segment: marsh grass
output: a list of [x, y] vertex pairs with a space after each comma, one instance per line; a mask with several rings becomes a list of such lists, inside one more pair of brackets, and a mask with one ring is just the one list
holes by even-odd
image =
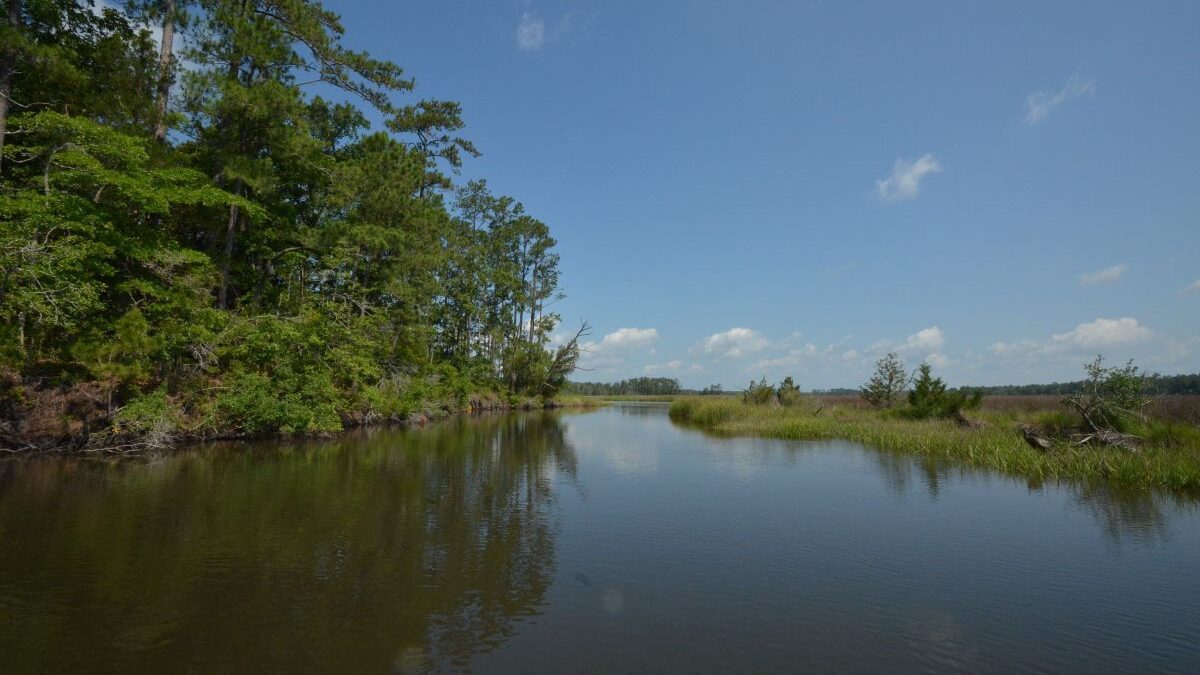
[[682, 397], [671, 403], [671, 419], [722, 435], [746, 435], [795, 440], [844, 439], [888, 451], [901, 452], [948, 462], [960, 462], [1038, 481], [1071, 479], [1104, 480], [1123, 487], [1150, 488], [1200, 492], [1200, 429], [1183, 424], [1153, 419], [1137, 430], [1146, 442], [1138, 452], [1059, 443], [1049, 452], [1036, 451], [1025, 442], [1016, 426], [1021, 423], [1069, 425], [1064, 412], [1054, 409], [1031, 412], [1015, 410], [981, 410], [970, 415], [979, 424], [971, 429], [947, 420], [910, 420], [892, 411], [874, 411], [855, 406], [823, 405], [816, 398], [801, 406], [787, 407], [747, 405], [732, 397]]

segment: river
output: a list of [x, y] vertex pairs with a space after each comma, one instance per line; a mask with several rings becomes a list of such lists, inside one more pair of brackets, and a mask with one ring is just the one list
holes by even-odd
[[1200, 511], [1193, 502], [1157, 493], [1124, 494], [1081, 484], [1033, 484], [984, 471], [937, 465], [848, 443], [716, 438], [672, 424], [661, 404], [622, 404], [590, 412], [538, 412], [461, 418], [419, 429], [366, 429], [328, 440], [209, 445], [130, 461], [32, 456], [0, 461], [0, 672], [31, 672], [587, 672], [1196, 672], [1200, 667]]

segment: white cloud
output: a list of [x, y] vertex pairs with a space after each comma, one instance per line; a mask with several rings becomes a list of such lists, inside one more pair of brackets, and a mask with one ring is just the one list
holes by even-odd
[[842, 360], [849, 362], [856, 360], [859, 356], [859, 352], [854, 349], [849, 349], [842, 353]]
[[545, 22], [532, 11], [526, 11], [521, 16], [516, 29], [516, 39], [519, 49], [527, 51], [535, 51], [541, 49], [545, 41], [546, 35]]
[[597, 348], [606, 350], [634, 348], [649, 346], [658, 340], [659, 336], [658, 331], [654, 328], [620, 328], [615, 331], [605, 335]]
[[1139, 324], [1137, 320], [1129, 317], [1124, 317], [1117, 319], [1099, 318], [1091, 322], [1080, 324], [1067, 333], [1056, 334], [1052, 336], [1052, 346], [1099, 347], [1145, 340], [1151, 336], [1151, 330]]
[[938, 326], [934, 326], [921, 330], [907, 338], [904, 345], [904, 349], [911, 351], [918, 351], [939, 350], [945, 343], [945, 338], [943, 333]]
[[921, 181], [928, 175], [943, 170], [934, 155], [928, 153], [911, 162], [901, 159], [896, 160], [891, 174], [888, 178], [877, 180], [876, 185], [878, 196], [885, 201], [909, 200], [915, 198], [919, 192]]
[[714, 334], [706, 338], [692, 349], [692, 353], [736, 358], [746, 354], [761, 351], [769, 345], [769, 341], [756, 331], [748, 328], [736, 327], [727, 331]]
[[1082, 78], [1077, 74], [1073, 74], [1059, 91], [1038, 91], [1028, 96], [1026, 100], [1026, 113], [1024, 117], [1024, 122], [1029, 125], [1037, 124], [1042, 121], [1052, 112], [1066, 102], [1085, 96], [1089, 96], [1095, 93], [1095, 80]]
[[1198, 280], [1189, 285], [1181, 290], [1181, 293], [1188, 294], [1200, 294], [1200, 278]]
[[1084, 285], [1092, 285], [1113, 283], [1119, 280], [1128, 269], [1127, 264], [1121, 263], [1093, 272], [1081, 274], [1078, 278], [1080, 283]]
[[1117, 319], [1099, 318], [1093, 321], [1080, 324], [1070, 331], [1054, 334], [1049, 339], [1042, 341], [1024, 339], [1013, 342], [995, 342], [987, 349], [991, 354], [1002, 359], [1015, 358], [1022, 360], [1040, 360], [1094, 349], [1145, 341], [1152, 337], [1153, 332], [1133, 318], [1124, 317]]

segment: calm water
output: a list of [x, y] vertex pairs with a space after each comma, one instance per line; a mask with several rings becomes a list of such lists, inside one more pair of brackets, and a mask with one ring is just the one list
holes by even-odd
[[233, 445], [132, 462], [39, 458], [0, 462], [0, 672], [456, 671], [515, 672], [694, 672], [901, 671], [1200, 672], [1200, 512], [1193, 503], [1072, 486], [1032, 485], [987, 473], [967, 472], [846, 444], [717, 439], [671, 425], [664, 406], [628, 405], [582, 414], [539, 413], [458, 420], [419, 431], [374, 430], [320, 443]]

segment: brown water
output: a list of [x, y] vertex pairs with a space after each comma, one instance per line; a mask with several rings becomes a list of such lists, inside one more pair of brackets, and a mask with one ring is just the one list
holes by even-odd
[[625, 405], [583, 414], [536, 413], [457, 420], [420, 430], [371, 430], [324, 442], [243, 444], [204, 448], [134, 462], [35, 457], [0, 462], [0, 672], [224, 672], [277, 671], [688, 672], [903, 671], [1200, 672], [1200, 514], [1193, 503], [1152, 494], [1116, 494], [1099, 487], [1033, 485], [992, 474], [943, 467], [854, 445], [711, 438], [671, 424], [662, 405]]

